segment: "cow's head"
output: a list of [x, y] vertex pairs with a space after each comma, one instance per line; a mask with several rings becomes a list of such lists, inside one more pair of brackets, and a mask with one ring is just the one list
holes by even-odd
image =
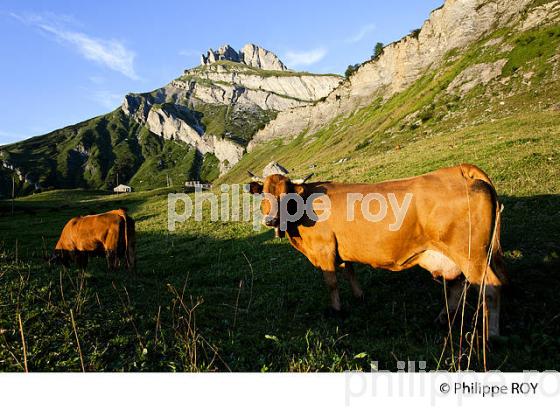
[[[305, 192], [305, 183], [313, 174], [309, 175], [303, 179], [291, 180], [285, 175], [277, 174], [270, 175], [265, 178], [260, 178], [249, 172], [252, 179], [249, 186], [249, 192], [253, 194], [265, 194], [261, 204], [261, 211], [263, 216], [262, 223], [267, 226], [275, 228], [276, 237], [284, 237], [284, 232], [279, 229], [280, 221], [280, 209], [279, 205], [282, 197], [290, 193], [294, 193], [303, 196]], [[289, 208], [297, 205], [292, 200], [288, 205], [288, 212], [293, 215], [294, 211]]]
[[49, 257], [44, 258], [50, 266], [61, 265], [68, 267], [69, 263], [69, 257], [67, 252], [59, 250], [54, 250]]

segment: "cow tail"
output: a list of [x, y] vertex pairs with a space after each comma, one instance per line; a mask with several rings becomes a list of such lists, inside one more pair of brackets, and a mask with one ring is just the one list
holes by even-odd
[[121, 209], [119, 213], [119, 215], [123, 218], [124, 224], [124, 230], [125, 250], [125, 258], [127, 263], [127, 267], [130, 266], [131, 262], [129, 258], [129, 254], [128, 249], [129, 251], [128, 237], [127, 216], [126, 211], [125, 211]]
[[460, 167], [463, 175], [466, 179], [473, 182], [477, 180], [485, 183], [489, 188], [494, 204], [494, 209], [495, 213], [494, 218], [494, 224], [491, 236], [491, 243], [492, 253], [490, 261], [499, 280], [505, 285], [508, 281], [503, 262], [503, 252], [500, 241], [501, 221], [501, 214], [504, 208], [503, 204], [500, 204], [495, 187], [487, 174], [479, 168], [470, 164], [462, 164]]
[[127, 218], [128, 220], [126, 213], [124, 213], [124, 217], [125, 235], [125, 256], [127, 264], [127, 267], [130, 267], [131, 263], [129, 256], [129, 250], [128, 235]]

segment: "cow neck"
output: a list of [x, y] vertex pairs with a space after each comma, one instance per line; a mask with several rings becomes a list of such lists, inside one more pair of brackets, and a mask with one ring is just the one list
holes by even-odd
[[[300, 226], [304, 221], [305, 216], [299, 220], [295, 222], [288, 222], [286, 231], [284, 232], [287, 236], [289, 241], [296, 249], [301, 250], [302, 248], [303, 240], [299, 231]], [[304, 188], [304, 192], [301, 196], [305, 201], [312, 194], [318, 192], [317, 187], [325, 183], [326, 182], [317, 182], [310, 184], [301, 184]], [[295, 191], [292, 184], [291, 192], [295, 194]]]
[[299, 221], [297, 222], [292, 222], [288, 223], [285, 233], [287, 236], [289, 241], [296, 249], [300, 249], [302, 244], [302, 240], [301, 236], [299, 232]]

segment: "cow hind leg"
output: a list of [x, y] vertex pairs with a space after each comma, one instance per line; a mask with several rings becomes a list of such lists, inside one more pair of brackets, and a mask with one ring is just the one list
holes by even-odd
[[343, 272], [345, 277], [350, 283], [353, 295], [355, 298], [359, 299], [363, 298], [363, 292], [356, 277], [352, 262], [343, 262]]
[[479, 287], [480, 300], [477, 302], [483, 305], [484, 322], [486, 326], [486, 338], [500, 336], [499, 326], [501, 289], [502, 281], [499, 275], [496, 274], [493, 267], [486, 265], [486, 260], [474, 266], [477, 269], [472, 269], [472, 274], [467, 277], [469, 282]]
[[127, 269], [134, 272], [136, 271], [135, 253], [133, 248], [128, 248], [130, 249], [127, 249], [125, 258], [126, 262]]
[[461, 275], [462, 270], [459, 264], [452, 258], [439, 251], [433, 250], [426, 250], [418, 258], [417, 263], [425, 269], [431, 272], [434, 278], [443, 277], [445, 290], [447, 298], [445, 302], [446, 304], [440, 312], [435, 322], [445, 326], [453, 318], [458, 307], [462, 295], [463, 285], [463, 281], [459, 279]]
[[484, 313], [486, 318], [487, 338], [496, 337], [500, 335], [499, 328], [501, 290], [501, 286], [486, 285], [485, 290], [485, 306]]
[[129, 238], [129, 245], [127, 249], [126, 250], [125, 255], [127, 269], [133, 272], [136, 272], [136, 246], [134, 237], [131, 235]]

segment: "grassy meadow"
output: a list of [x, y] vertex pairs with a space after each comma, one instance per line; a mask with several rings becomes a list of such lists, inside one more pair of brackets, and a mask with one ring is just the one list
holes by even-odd
[[[380, 369], [395, 370], [399, 360], [426, 361], [428, 369], [456, 369], [459, 344], [459, 326], [455, 326], [452, 341], [448, 340], [448, 332], [432, 323], [443, 305], [442, 286], [421, 268], [396, 273], [360, 267], [357, 271], [366, 295], [364, 301], [353, 300], [347, 281], [339, 279], [346, 318], [331, 318], [325, 312], [329, 299], [320, 273], [284, 239], [275, 239], [270, 230], [254, 231], [250, 222], [211, 222], [207, 211], [205, 221], [179, 223], [174, 233], [167, 231], [167, 189], [115, 196], [93, 191], [54, 191], [15, 200], [13, 217], [10, 201], [1, 202], [0, 230], [3, 234], [0, 247], [0, 369], [6, 371], [158, 371], [317, 371], [370, 370], [374, 361]], [[502, 338], [487, 352], [488, 368], [510, 370], [557, 368], [560, 358], [560, 304], [557, 297], [560, 243], [560, 196], [540, 194], [517, 196], [504, 195], [503, 241], [512, 282], [503, 299]], [[42, 257], [51, 251], [65, 222], [74, 215], [106, 211], [120, 206], [127, 206], [137, 223], [138, 272], [132, 273], [123, 270], [108, 272], [103, 258], [92, 261], [85, 272], [46, 265]], [[472, 323], [476, 292], [471, 291], [466, 311], [466, 330]], [[482, 369], [481, 347], [476, 344], [470, 368]], [[468, 347], [466, 338], [463, 342], [463, 367]]]

